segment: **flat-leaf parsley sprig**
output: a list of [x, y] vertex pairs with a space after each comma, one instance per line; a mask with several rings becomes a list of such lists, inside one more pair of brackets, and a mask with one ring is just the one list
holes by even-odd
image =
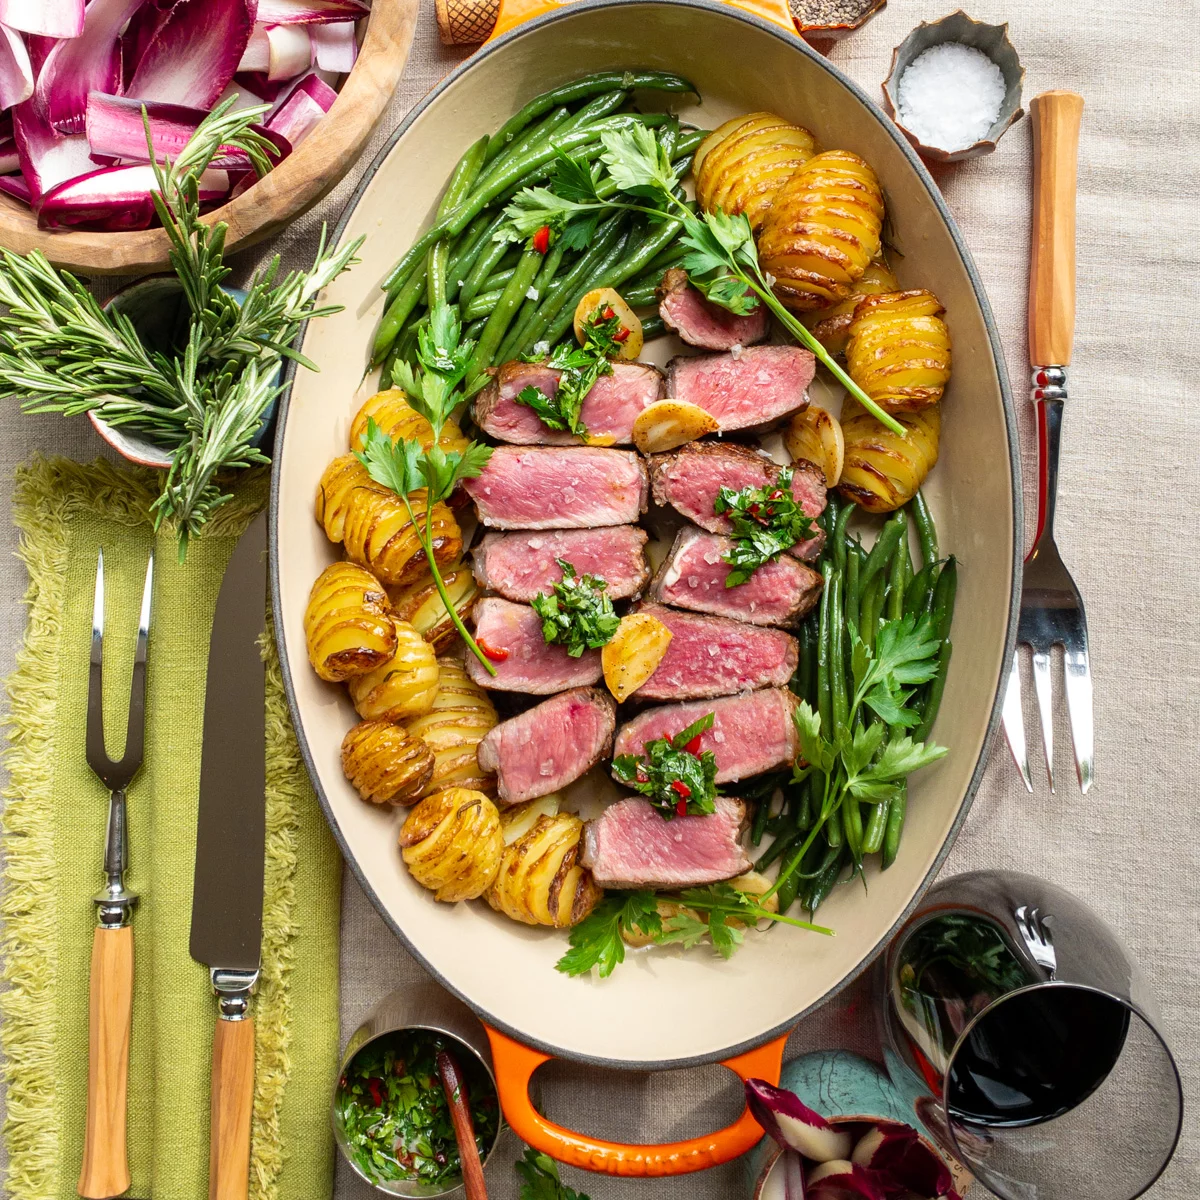
[[817, 528], [795, 499], [791, 488], [793, 471], [790, 466], [782, 469], [775, 483], [759, 488], [748, 486], [738, 491], [722, 485], [714, 502], [714, 514], [728, 516], [732, 527], [733, 546], [725, 553], [724, 559], [732, 568], [726, 578], [726, 588], [746, 583], [758, 568], [776, 559], [796, 544], [816, 536]]
[[[427, 450], [416, 439], [393, 441], [369, 418], [364, 449], [356, 454], [373, 480], [392, 490], [401, 499], [424, 550], [431, 574], [448, 615], [467, 645], [492, 676], [497, 670], [469, 633], [448, 596], [433, 550], [432, 513], [435, 503], [447, 499], [460, 481], [478, 476], [492, 455], [492, 448], [472, 440], [463, 451], [445, 451], [439, 443], [444, 426], [463, 397], [460, 388], [469, 366], [475, 342], [463, 336], [456, 308], [443, 303], [433, 309], [429, 324], [420, 330], [417, 355], [420, 370], [405, 362], [397, 364], [396, 376], [407, 395], [408, 403], [431, 424], [434, 439]], [[415, 514], [410, 497], [425, 505], [423, 525]]]
[[[731, 216], [721, 211], [699, 215], [675, 194], [677, 175], [667, 150], [650, 129], [637, 125], [627, 129], [604, 130], [599, 137], [604, 148], [600, 157], [620, 195], [613, 199], [600, 194], [597, 181], [585, 165], [560, 155], [559, 173], [549, 187], [528, 188], [517, 194], [505, 210], [507, 221], [496, 236], [523, 241], [544, 225], [565, 233], [575, 223], [593, 220], [597, 211], [622, 210], [641, 212], [655, 220], [680, 221], [684, 230], [681, 240], [691, 250], [680, 264], [713, 302], [742, 315], [756, 307], [755, 296], [769, 307], [788, 331], [820, 360], [864, 408], [900, 437], [908, 436], [903, 426], [874, 402], [774, 294], [769, 279], [761, 267], [750, 224], [744, 215]], [[564, 160], [574, 165], [564, 169]]]
[[714, 714], [709, 712], [671, 738], [656, 738], [644, 744], [642, 756], [630, 754], [617, 756], [612, 763], [613, 773], [619, 780], [645, 796], [666, 819], [687, 815], [703, 815], [715, 812], [716, 782], [716, 760], [712, 750], [700, 751], [702, 734], [714, 726]]
[[586, 649], [600, 649], [612, 640], [620, 621], [606, 592], [607, 583], [604, 579], [588, 574], [578, 575], [573, 565], [566, 560], [556, 559], [564, 577], [552, 587], [550, 596], [540, 592], [531, 599], [531, 606], [542, 620], [544, 641], [564, 645], [572, 658], [579, 658]]
[[562, 1183], [557, 1164], [546, 1155], [531, 1148], [526, 1148], [523, 1158], [513, 1165], [522, 1181], [518, 1200], [589, 1200], [588, 1195], [578, 1192]]

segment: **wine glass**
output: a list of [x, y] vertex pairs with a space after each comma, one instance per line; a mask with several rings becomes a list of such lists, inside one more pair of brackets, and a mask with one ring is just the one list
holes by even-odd
[[1125, 947], [1102, 921], [1074, 896], [1034, 876], [987, 870], [961, 875], [936, 885], [890, 945], [879, 965], [884, 1053], [889, 1073], [916, 1113], [952, 1153], [1002, 1200], [1134, 1200], [1156, 1180], [1173, 1155], [1182, 1124], [1182, 1091], [1178, 1072], [1145, 982]]

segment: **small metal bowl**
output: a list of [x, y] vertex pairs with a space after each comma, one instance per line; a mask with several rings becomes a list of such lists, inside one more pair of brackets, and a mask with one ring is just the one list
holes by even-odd
[[[337, 1096], [344, 1073], [355, 1056], [368, 1044], [388, 1034], [403, 1031], [422, 1031], [440, 1036], [455, 1044], [456, 1051], [461, 1057], [472, 1056], [484, 1069], [499, 1103], [490, 1046], [482, 1024], [468, 1007], [430, 980], [419, 984], [398, 989], [378, 1001], [349, 1040], [340, 1065], [331, 1100], [331, 1120], [335, 1141], [343, 1157], [355, 1173], [377, 1191], [390, 1196], [431, 1198], [458, 1195], [463, 1189], [462, 1181], [442, 1190], [419, 1182], [395, 1181], [376, 1183], [365, 1176], [348, 1152], [345, 1134], [337, 1115]], [[483, 1156], [483, 1165], [487, 1164], [503, 1132], [503, 1121], [497, 1123], [496, 1137]]]
[[[933, 162], [952, 163], [991, 153], [1006, 129], [1022, 116], [1021, 93], [1025, 71], [1009, 38], [1007, 24], [991, 25], [977, 21], [960, 10], [937, 21], [920, 23], [894, 51], [890, 73], [882, 85], [887, 109], [899, 128], [922, 157]], [[946, 42], [958, 42], [979, 50], [988, 56], [1001, 70], [1007, 88], [997, 119], [984, 138], [967, 147], [952, 151], [926, 145], [902, 123], [899, 117], [898, 84], [900, 77], [916, 57], [931, 47]]]

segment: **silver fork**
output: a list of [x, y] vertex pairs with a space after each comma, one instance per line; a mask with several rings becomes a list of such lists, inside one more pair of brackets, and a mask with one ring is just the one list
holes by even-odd
[[[1026, 559], [1018, 627], [1018, 644], [1032, 649], [1032, 670], [1050, 788], [1054, 792], [1051, 651], [1056, 644], [1063, 647], [1066, 703], [1070, 720], [1079, 787], [1086, 794], [1093, 778], [1093, 696], [1085, 612], [1080, 594], [1053, 540], [1061, 428], [1074, 328], [1075, 284], [1075, 198], [1078, 140], [1083, 99], [1072, 92], [1048, 92], [1031, 101], [1034, 150], [1034, 217], [1029, 309], [1029, 338], [1032, 373], [1032, 399], [1037, 407], [1039, 443], [1039, 515], [1035, 544]], [[1023, 722], [1019, 651], [1012, 662], [1003, 710], [1004, 733], [1028, 791], [1033, 792]]]

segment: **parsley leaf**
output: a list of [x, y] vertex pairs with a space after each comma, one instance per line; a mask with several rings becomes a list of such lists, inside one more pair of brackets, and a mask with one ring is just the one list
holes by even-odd
[[715, 812], [716, 783], [716, 760], [712, 750], [699, 751], [699, 738], [714, 725], [714, 714], [710, 712], [671, 738], [652, 739], [643, 746], [643, 756], [629, 754], [617, 756], [612, 763], [613, 772], [618, 779], [649, 799], [667, 820], [679, 815], [703, 815]]
[[877, 633], [874, 652], [867, 651], [855, 629], [850, 629], [852, 648], [851, 664], [855, 685], [855, 702], [864, 702], [888, 726], [912, 727], [920, 723], [920, 715], [905, 707], [913, 692], [902, 685], [919, 685], [932, 679], [937, 672], [940, 646], [932, 616], [927, 614], [918, 619], [915, 613], [905, 617], [882, 623]]
[[561, 1182], [557, 1163], [546, 1155], [531, 1148], [526, 1148], [523, 1159], [513, 1165], [522, 1180], [518, 1200], [589, 1200], [589, 1196], [577, 1192]]
[[786, 467], [781, 470], [775, 483], [760, 488], [748, 487], [735, 491], [728, 487], [721, 487], [714, 502], [714, 514], [729, 516], [734, 544], [724, 557], [733, 568], [726, 577], [726, 588], [746, 583], [758, 568], [776, 559], [797, 543], [816, 535], [816, 527], [792, 494], [792, 467]]
[[676, 177], [667, 151], [649, 127], [638, 124], [626, 129], [609, 129], [600, 134], [602, 148], [601, 159], [618, 188], [627, 193], [657, 198], [660, 193], [671, 193], [676, 184]]
[[550, 596], [540, 592], [531, 599], [531, 605], [542, 621], [545, 642], [564, 644], [570, 657], [579, 658], [586, 649], [599, 649], [612, 640], [620, 621], [606, 592], [607, 582], [601, 578], [587, 574], [579, 576], [571, 563], [557, 558], [563, 574], [562, 580], [554, 584]]
[[575, 158], [556, 148], [555, 157], [554, 193], [560, 198], [579, 203], [599, 202], [596, 185], [589, 162], [584, 158]]
[[609, 893], [585, 919], [571, 929], [569, 936], [570, 949], [556, 964], [556, 969], [571, 976], [583, 975], [597, 967], [601, 978], [608, 977], [625, 958], [625, 944], [621, 933], [634, 930], [654, 938], [662, 931], [662, 920], [658, 912], [656, 894], [646, 890]]

